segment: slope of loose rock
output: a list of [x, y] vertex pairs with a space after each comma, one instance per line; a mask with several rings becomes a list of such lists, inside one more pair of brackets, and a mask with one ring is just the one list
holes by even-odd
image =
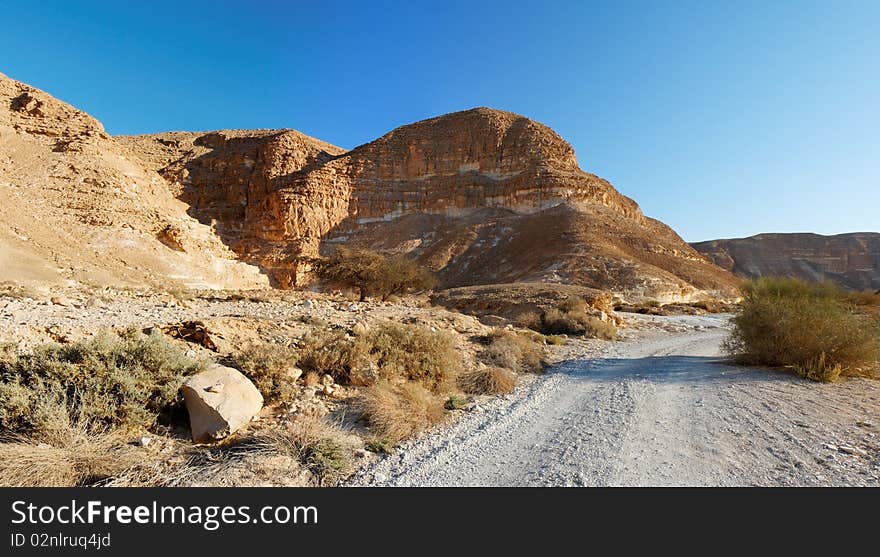
[[167, 182], [107, 134], [97, 120], [39, 90], [0, 74], [0, 264], [0, 282], [48, 285], [81, 283], [94, 285], [113, 284], [168, 286], [178, 283], [202, 287], [244, 287], [268, 284], [256, 267], [239, 262], [234, 254], [209, 228], [187, 215], [188, 206], [170, 193]]

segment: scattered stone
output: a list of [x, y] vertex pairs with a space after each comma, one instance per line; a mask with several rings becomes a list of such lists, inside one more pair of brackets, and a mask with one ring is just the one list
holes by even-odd
[[152, 441], [153, 440], [149, 437], [143, 436], [138, 439], [138, 445], [142, 447], [147, 447]]
[[369, 329], [368, 325], [362, 321], [357, 321], [352, 327], [351, 331], [354, 336], [362, 336], [368, 333]]
[[322, 376], [321, 381], [322, 385], [327, 386], [332, 386], [334, 382], [333, 377], [328, 374], [326, 374]]
[[103, 301], [96, 297], [91, 297], [86, 301], [85, 306], [88, 309], [105, 309], [106, 305]]
[[291, 366], [286, 371], [291, 381], [295, 381], [299, 379], [303, 374], [303, 370], [296, 366]]
[[829, 450], [836, 451], [838, 451], [838, 447], [836, 445], [828, 443], [825, 443], [824, 445], [823, 443], [823, 447]]
[[868, 452], [860, 448], [847, 445], [840, 445], [838, 448], [839, 451], [848, 454], [856, 456], [867, 456]]
[[313, 309], [314, 307], [314, 303], [310, 300], [306, 300], [302, 302], [302, 308], [305, 309]]
[[69, 307], [73, 305], [73, 302], [68, 298], [62, 295], [54, 296], [50, 298], [52, 304], [61, 306], [65, 307]]
[[374, 482], [377, 483], [383, 483], [387, 481], [387, 477], [385, 474], [381, 473], [375, 473], [373, 477]]
[[198, 443], [215, 441], [226, 437], [248, 422], [262, 409], [263, 398], [251, 381], [237, 370], [217, 364], [212, 364], [203, 371], [189, 378], [181, 388], [190, 417], [191, 431], [193, 440]]
[[330, 385], [325, 385], [322, 390], [323, 394], [329, 396], [333, 394], [335, 389]]

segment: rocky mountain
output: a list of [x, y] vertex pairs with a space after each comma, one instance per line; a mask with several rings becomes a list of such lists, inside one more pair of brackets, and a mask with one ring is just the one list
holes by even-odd
[[644, 216], [635, 202], [619, 193], [607, 181], [581, 170], [570, 145], [548, 127], [516, 114], [479, 107], [407, 125], [348, 152], [291, 130], [221, 131], [206, 133], [175, 133], [117, 138], [142, 157], [145, 165], [166, 177], [174, 194], [190, 206], [190, 214], [211, 226], [242, 259], [258, 265], [283, 287], [307, 284], [309, 277], [308, 258], [331, 252], [338, 244], [358, 245], [393, 253], [407, 253], [437, 270], [445, 286], [521, 282], [553, 282], [610, 289], [628, 297], [684, 300], [714, 295], [735, 296], [736, 278], [706, 260], [664, 224]]
[[0, 282], [115, 284], [233, 288], [306, 286], [311, 278], [309, 260], [346, 243], [416, 257], [437, 271], [446, 287], [521, 282], [557, 283], [608, 289], [626, 297], [674, 301], [735, 293], [736, 278], [706, 260], [664, 224], [644, 216], [635, 202], [617, 192], [607, 181], [581, 170], [571, 146], [548, 127], [516, 114], [483, 108], [454, 113], [401, 127], [350, 152], [292, 130], [177, 132], [131, 137], [110, 137], [96, 119], [38, 90], [0, 74], [0, 272]]
[[43, 92], [0, 74], [0, 283], [40, 285], [67, 284], [161, 286], [178, 281], [198, 287], [253, 287], [268, 283], [257, 267], [243, 263], [208, 227], [187, 214], [188, 206], [173, 196], [165, 179], [145, 167], [139, 158], [105, 132], [99, 121]]
[[789, 276], [811, 281], [829, 279], [853, 290], [880, 290], [880, 233], [852, 233], [828, 236], [806, 233], [790, 233], [786, 234], [761, 234], [747, 238], [706, 241], [692, 244], [694, 248], [708, 257], [718, 265], [742, 277], [753, 278], [764, 276]]

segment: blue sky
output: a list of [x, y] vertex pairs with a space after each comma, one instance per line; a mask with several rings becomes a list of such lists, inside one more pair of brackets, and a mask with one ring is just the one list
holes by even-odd
[[880, 1], [789, 1], [427, 2], [284, 2], [276, 1], [26, 2], [0, 0], [0, 72], [43, 89], [98, 117], [111, 134], [228, 128], [290, 127], [348, 149], [371, 140], [397, 126], [451, 111], [482, 105], [513, 111], [546, 123], [573, 144], [582, 168], [605, 178], [640, 203], [646, 214], [665, 221], [689, 241], [767, 232], [809, 231], [828, 234], [852, 231], [880, 231]]

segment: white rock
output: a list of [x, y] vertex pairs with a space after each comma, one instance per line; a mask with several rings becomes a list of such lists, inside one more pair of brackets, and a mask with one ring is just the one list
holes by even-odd
[[151, 437], [147, 437], [143, 436], [145, 437], [140, 437], [138, 441], [138, 445], [142, 447], [147, 447], [152, 441]]
[[205, 370], [189, 378], [181, 388], [189, 414], [193, 440], [197, 442], [209, 442], [221, 439], [229, 435], [250, 421], [262, 408], [263, 398], [251, 381], [237, 370], [217, 364], [212, 364]]
[[295, 381], [299, 379], [303, 374], [303, 370], [296, 366], [290, 366], [287, 370], [287, 375], [291, 381]]
[[860, 448], [847, 445], [839, 445], [839, 451], [848, 454], [858, 456], [867, 456], [868, 452]]

